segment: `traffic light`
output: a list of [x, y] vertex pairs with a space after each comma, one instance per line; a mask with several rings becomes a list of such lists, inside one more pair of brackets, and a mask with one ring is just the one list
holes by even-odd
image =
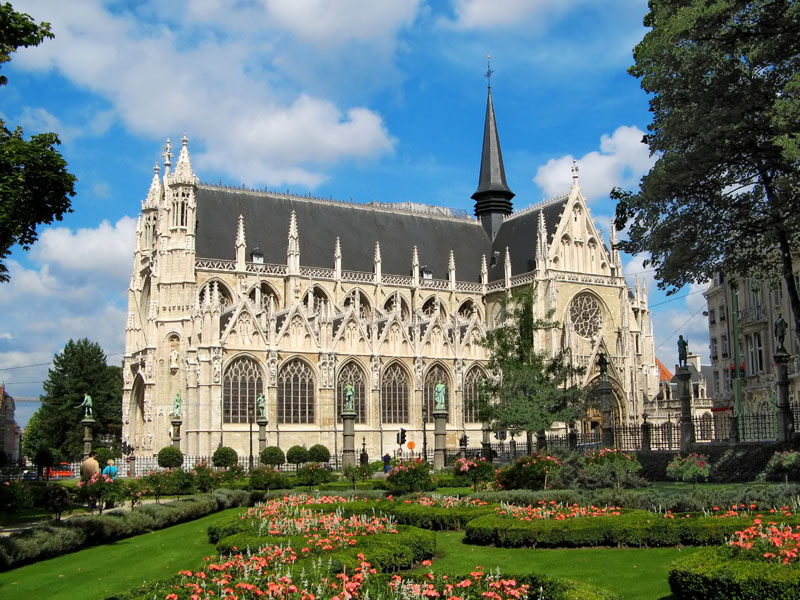
[[402, 427], [399, 432], [397, 434], [396, 438], [398, 445], [402, 445], [406, 443], [406, 430]]

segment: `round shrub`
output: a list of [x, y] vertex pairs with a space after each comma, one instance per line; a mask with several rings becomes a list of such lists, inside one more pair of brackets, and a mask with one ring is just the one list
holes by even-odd
[[72, 498], [69, 491], [66, 487], [56, 484], [51, 484], [46, 487], [44, 494], [44, 506], [48, 512], [55, 520], [59, 521], [63, 513], [70, 510], [72, 506]]
[[295, 478], [299, 484], [308, 486], [310, 492], [314, 486], [336, 480], [338, 478], [317, 462], [310, 462], [297, 470]]
[[172, 446], [166, 446], [159, 451], [157, 457], [158, 465], [162, 468], [172, 469], [181, 467], [183, 462], [183, 454], [179, 449]]
[[288, 462], [297, 465], [304, 463], [309, 462], [310, 459], [309, 452], [304, 446], [295, 445], [288, 450], [286, 454], [286, 458]]
[[308, 449], [309, 456], [309, 460], [315, 462], [321, 463], [325, 463], [329, 461], [331, 456], [330, 452], [326, 446], [319, 444], [315, 444]]
[[560, 463], [557, 458], [550, 456], [542, 456], [538, 454], [523, 456], [507, 467], [498, 471], [495, 478], [499, 489], [530, 489], [535, 490], [546, 489], [548, 480], [555, 477], [560, 469]]
[[483, 457], [474, 461], [466, 458], [458, 458], [454, 464], [454, 471], [456, 475], [466, 477], [472, 483], [473, 489], [477, 490], [492, 481], [495, 474], [495, 468], [492, 462], [488, 461]]
[[428, 463], [419, 458], [401, 462], [390, 470], [386, 479], [387, 485], [391, 491], [399, 493], [429, 491], [435, 488], [435, 484], [430, 475], [430, 467]]
[[772, 481], [782, 481], [788, 484], [789, 480], [795, 481], [800, 479], [800, 452], [789, 450], [790, 451], [777, 452], [772, 456], [767, 464], [765, 469], [761, 475], [761, 479], [766, 479]]
[[286, 463], [285, 455], [281, 448], [276, 446], [268, 446], [261, 452], [260, 457], [262, 464], [278, 467]]
[[636, 457], [621, 450], [610, 448], [603, 448], [586, 454], [585, 459], [585, 468], [587, 476], [599, 487], [615, 487], [619, 489], [624, 483], [628, 487], [635, 487], [636, 481], [634, 477], [642, 468]]
[[707, 481], [710, 474], [710, 464], [703, 454], [692, 453], [685, 457], [678, 455], [668, 465], [666, 471], [668, 477], [673, 480], [691, 483], [696, 483], [702, 481]]
[[109, 459], [115, 459], [117, 458], [111, 450], [107, 448], [103, 447], [99, 447], [94, 449], [96, 453], [96, 460], [97, 460], [101, 470], [106, 466]]
[[213, 466], [218, 467], [229, 468], [238, 464], [238, 454], [232, 447], [222, 446], [215, 450], [212, 456], [212, 462]]
[[267, 468], [252, 470], [249, 475], [250, 485], [251, 489], [264, 490], [279, 489], [291, 487], [287, 477], [281, 474], [276, 468]]
[[222, 478], [204, 461], [200, 461], [193, 467], [192, 472], [195, 481], [195, 485], [200, 492], [207, 493], [212, 491], [220, 486], [222, 482]]

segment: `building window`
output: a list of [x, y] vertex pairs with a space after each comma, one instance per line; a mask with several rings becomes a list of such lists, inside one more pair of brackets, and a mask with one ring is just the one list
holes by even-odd
[[173, 227], [187, 227], [187, 215], [190, 192], [186, 189], [183, 188], [173, 193], [172, 210], [172, 223]]
[[479, 411], [481, 395], [486, 379], [485, 373], [479, 367], [473, 367], [467, 374], [464, 380], [463, 386], [464, 420], [465, 423], [475, 423], [480, 422], [479, 415]]
[[710, 309], [709, 314], [709, 323], [711, 324], [715, 324], [716, 322], [716, 314], [714, 309]]
[[591, 294], [583, 292], [575, 296], [570, 304], [569, 311], [569, 315], [576, 333], [580, 336], [587, 339], [592, 338], [596, 335], [602, 322], [602, 314], [600, 306], [595, 297]]
[[725, 305], [721, 305], [718, 310], [719, 318], [720, 322], [726, 321], [727, 310]]
[[717, 360], [718, 356], [718, 347], [717, 338], [712, 338], [711, 341], [711, 356], [712, 360]]
[[755, 365], [757, 368], [754, 372], [756, 371], [760, 373], [764, 371], [763, 350], [762, 346], [762, 342], [760, 333], [754, 333], [753, 338], [755, 353], [755, 358], [756, 362]]
[[715, 370], [713, 373], [714, 385], [714, 390], [716, 395], [720, 395], [720, 379], [718, 371]]
[[315, 380], [311, 368], [304, 362], [297, 358], [286, 363], [282, 368], [278, 377], [278, 397], [277, 401], [278, 423], [313, 423], [315, 419]]
[[727, 358], [729, 355], [728, 340], [727, 335], [722, 335], [721, 338], [721, 346], [722, 358]]
[[407, 423], [409, 415], [409, 381], [408, 376], [401, 366], [395, 363], [387, 367], [383, 375], [381, 383], [381, 419], [383, 423]]
[[425, 407], [427, 418], [427, 422], [433, 422], [433, 413], [435, 405], [434, 400], [434, 391], [438, 382], [442, 383], [446, 386], [445, 393], [445, 407], [448, 412], [448, 422], [450, 421], [449, 408], [450, 410], [449, 399], [450, 387], [448, 374], [441, 365], [437, 364], [430, 368], [425, 378], [423, 393], [423, 406]]
[[254, 419], [255, 404], [258, 395], [263, 393], [263, 377], [262, 372], [256, 361], [247, 357], [242, 357], [233, 360], [226, 369], [223, 381], [223, 423], [246, 423]]
[[350, 362], [340, 369], [337, 379], [336, 394], [336, 417], [338, 422], [342, 422], [341, 415], [345, 399], [345, 386], [351, 383], [354, 389], [354, 407], [357, 414], [356, 419], [357, 423], [366, 423], [366, 379], [363, 370], [355, 362]]

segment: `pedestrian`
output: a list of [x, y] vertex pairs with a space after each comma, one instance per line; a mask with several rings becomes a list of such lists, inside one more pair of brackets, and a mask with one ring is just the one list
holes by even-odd
[[390, 471], [391, 465], [391, 457], [388, 452], [382, 457], [384, 469], [384, 473], [388, 473]]
[[113, 480], [116, 480], [118, 471], [117, 466], [116, 468], [114, 459], [110, 458], [107, 462], [107, 466], [103, 469], [102, 474], [107, 476]]
[[[81, 478], [84, 482], [88, 482], [96, 474], [100, 473], [100, 469], [98, 461], [96, 459], [96, 451], [91, 451], [86, 459], [81, 463]], [[96, 501], [92, 498], [89, 499], [89, 509], [92, 510], [96, 507]]]

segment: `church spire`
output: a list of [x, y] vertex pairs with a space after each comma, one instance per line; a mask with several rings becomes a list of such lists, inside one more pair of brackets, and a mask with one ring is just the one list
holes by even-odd
[[[491, 91], [491, 85], [489, 81], [480, 172], [478, 188], [472, 196], [475, 201], [475, 215], [479, 218], [492, 239], [496, 236], [503, 218], [512, 212], [512, 205], [511, 200], [515, 195], [507, 186]], [[487, 72], [487, 78], [491, 76], [492, 71], [490, 67]]]

